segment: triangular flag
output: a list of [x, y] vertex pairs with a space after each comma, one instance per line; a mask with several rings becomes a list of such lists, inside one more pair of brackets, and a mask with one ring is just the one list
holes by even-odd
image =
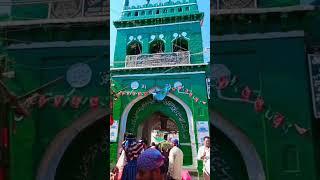
[[303, 128], [296, 124], [294, 124], [295, 127], [297, 131], [300, 135], [302, 135], [309, 131], [308, 129]]
[[64, 99], [64, 96], [62, 95], [58, 95], [54, 97], [54, 107], [56, 107], [57, 108], [58, 106], [59, 108], [62, 103]]
[[73, 96], [70, 103], [72, 108], [78, 109], [81, 103], [82, 99], [82, 97], [80, 96]]
[[40, 108], [44, 107], [47, 102], [48, 102], [48, 98], [46, 96], [42, 95], [40, 95], [38, 101], [38, 107]]
[[111, 127], [114, 123], [114, 120], [112, 115], [110, 115], [110, 125]]
[[91, 97], [90, 100], [90, 107], [93, 108], [98, 108], [99, 106], [99, 97]]

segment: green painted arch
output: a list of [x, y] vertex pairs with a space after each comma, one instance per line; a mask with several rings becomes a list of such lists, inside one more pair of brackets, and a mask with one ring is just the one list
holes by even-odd
[[251, 141], [242, 130], [237, 127], [229, 121], [223, 118], [223, 116], [217, 112], [216, 112], [211, 109], [210, 112], [210, 123], [224, 134], [238, 149], [241, 155], [245, 165], [249, 180], [266, 180], [266, 177], [263, 164], [259, 154], [258, 153], [255, 147]]
[[[183, 107], [184, 111], [185, 111], [187, 116], [188, 126], [190, 138], [191, 153], [192, 157], [192, 164], [187, 167], [189, 169], [197, 169], [198, 165], [197, 156], [196, 142], [194, 130], [195, 129], [195, 125], [194, 121], [193, 114], [189, 106], [182, 100], [178, 97], [171, 93], [170, 93], [166, 96], [168, 97], [175, 101]], [[120, 124], [118, 147], [121, 147], [121, 141], [123, 138], [127, 128], [127, 122], [129, 118], [129, 114], [131, 110], [134, 106], [137, 103], [144, 100], [144, 99], [148, 97], [143, 96], [139, 96], [131, 101], [125, 108], [122, 113], [121, 117]], [[156, 90], [154, 89], [157, 87], [150, 89], [150, 91]], [[119, 152], [120, 148], [118, 148]]]
[[109, 113], [106, 108], [99, 108], [94, 110], [90, 110], [84, 114], [78, 119], [77, 119], [68, 127], [59, 132], [54, 139], [50, 144], [47, 149], [39, 165], [36, 175], [36, 180], [55, 180], [56, 171], [63, 156], [69, 146], [72, 142], [81, 132], [95, 123], [107, 117]]
[[152, 97], [152, 95], [148, 95], [143, 101], [140, 101], [133, 106], [129, 113], [129, 114], [127, 122], [127, 131], [133, 133], [138, 132], [138, 127], [149, 119], [154, 113], [159, 112], [169, 117], [175, 122], [178, 127], [179, 131], [179, 138], [181, 142], [182, 143], [186, 143], [190, 142], [189, 128], [188, 126], [187, 115], [185, 111], [182, 106], [171, 98], [170, 97], [166, 97], [163, 101], [164, 102], [155, 102]]

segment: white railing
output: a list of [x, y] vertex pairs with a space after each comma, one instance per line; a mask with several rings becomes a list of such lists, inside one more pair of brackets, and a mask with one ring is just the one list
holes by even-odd
[[131, 55], [127, 55], [126, 58], [126, 67], [153, 67], [164, 66], [173, 65], [190, 64], [190, 52], [188, 51], [184, 51], [182, 52], [163, 53], [149, 54]]

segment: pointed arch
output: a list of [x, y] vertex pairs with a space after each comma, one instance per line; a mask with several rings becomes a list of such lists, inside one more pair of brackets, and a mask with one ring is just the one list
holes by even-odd
[[159, 53], [164, 53], [165, 51], [165, 42], [163, 40], [159, 39], [156, 39], [152, 41], [149, 46], [149, 50], [150, 54]]
[[189, 50], [189, 46], [188, 42], [189, 43], [187, 39], [183, 37], [180, 37], [174, 40], [173, 41], [172, 48], [173, 52], [187, 51]]
[[225, 119], [219, 114], [218, 113], [213, 111], [214, 110], [210, 110], [210, 123], [226, 135], [238, 149], [244, 161], [249, 178], [249, 180], [264, 180], [266, 179], [263, 165], [259, 155], [254, 146], [250, 140], [239, 128], [234, 125], [229, 121]]
[[110, 113], [104, 108], [100, 108], [95, 110], [90, 110], [82, 115], [80, 118], [76, 120], [68, 127], [59, 132], [46, 150], [44, 156], [43, 156], [39, 166], [37, 172], [36, 180], [55, 180], [56, 171], [61, 160], [65, 152], [74, 139], [84, 130], [92, 125], [97, 122], [107, 117]]
[[127, 46], [127, 55], [138, 55], [142, 53], [142, 45], [139, 41], [133, 40], [135, 41], [131, 41]]
[[[194, 130], [195, 126], [192, 112], [189, 106], [182, 100], [178, 97], [171, 93], [170, 94], [169, 92], [168, 97], [174, 100], [182, 106], [186, 113], [188, 121], [190, 138], [191, 144], [192, 160], [192, 164], [191, 168], [195, 170], [198, 166], [197, 155], [196, 142]], [[123, 112], [121, 116], [120, 128], [119, 133], [119, 138], [118, 145], [120, 148], [121, 144], [121, 141], [124, 137], [124, 135], [126, 131], [126, 127], [129, 113], [135, 104], [147, 97], [148, 96], [140, 96], [131, 101], [126, 107]], [[151, 91], [152, 91], [156, 88], [152, 88]]]

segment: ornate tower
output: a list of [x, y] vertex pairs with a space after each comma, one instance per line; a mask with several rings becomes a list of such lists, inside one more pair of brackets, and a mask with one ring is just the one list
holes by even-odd
[[[114, 66], [111, 70], [112, 84], [112, 90], [116, 96], [114, 102], [113, 114], [116, 126], [112, 127], [111, 152], [116, 152], [122, 140], [125, 132], [135, 133], [137, 137], [146, 139], [148, 143], [156, 139], [153, 132], [170, 132], [173, 128], [181, 143], [181, 148], [184, 153], [184, 167], [196, 172], [199, 167], [196, 157], [197, 147], [202, 141], [202, 134], [197, 136], [198, 132], [196, 129], [203, 125], [202, 130], [208, 131], [205, 125], [208, 121], [208, 115], [206, 73], [207, 64], [204, 64], [201, 28], [204, 13], [199, 12], [196, 0], [184, 0], [180, 2], [169, 1], [155, 4], [148, 0], [142, 5], [132, 5], [126, 0], [120, 19], [114, 22], [117, 32], [114, 59]], [[117, 153], [111, 153], [111, 163], [115, 162]], [[159, 94], [159, 90], [167, 92], [167, 95]], [[157, 133], [156, 137], [162, 136]]]
[[114, 58], [114, 68], [135, 67], [148, 67], [168, 65], [182, 65], [203, 63], [201, 27], [201, 23], [203, 18], [203, 13], [199, 12], [196, 0], [185, 0], [182, 2], [176, 2], [170, 1], [163, 3], [151, 4], [147, 1], [145, 5], [130, 6], [129, 1], [126, 0], [122, 14], [120, 19], [114, 22], [114, 24], [117, 29], [117, 37]]

